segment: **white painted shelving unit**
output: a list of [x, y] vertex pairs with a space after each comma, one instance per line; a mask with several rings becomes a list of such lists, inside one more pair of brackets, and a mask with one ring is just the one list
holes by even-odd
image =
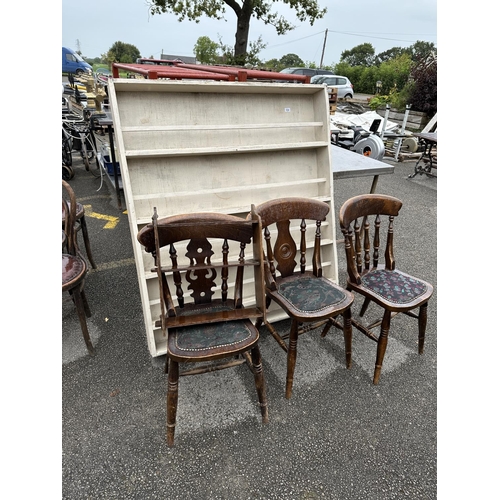
[[[166, 354], [166, 340], [155, 323], [160, 313], [157, 277], [151, 270], [153, 263], [150, 255], [144, 252], [136, 237], [139, 230], [150, 221], [155, 206], [160, 218], [176, 214], [198, 212], [217, 212], [246, 217], [252, 206], [271, 199], [288, 196], [302, 196], [323, 200], [332, 206], [327, 220], [322, 226], [324, 275], [338, 283], [337, 257], [335, 242], [335, 223], [330, 155], [330, 119], [328, 98], [325, 87], [314, 85], [249, 82], [222, 82], [125, 79], [110, 79], [108, 88], [119, 160], [140, 289], [149, 350], [152, 356]], [[252, 282], [246, 284], [244, 302], [246, 306], [253, 303]], [[275, 319], [284, 318], [277, 309], [269, 315]], [[314, 228], [308, 237], [311, 248], [314, 240]]]

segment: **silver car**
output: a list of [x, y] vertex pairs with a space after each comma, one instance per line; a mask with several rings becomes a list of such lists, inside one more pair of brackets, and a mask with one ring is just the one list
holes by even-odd
[[289, 67], [291, 68], [286, 68], [280, 71], [280, 73], [288, 74], [292, 74], [305, 75], [311, 76], [311, 82], [313, 77], [320, 76], [329, 76], [334, 75], [332, 71], [320, 69], [313, 68], [297, 67]]
[[317, 84], [321, 84], [327, 86], [329, 94], [332, 88], [337, 88], [337, 98], [353, 98], [354, 92], [352, 84], [347, 77], [338, 75], [318, 75], [311, 78], [311, 83]]

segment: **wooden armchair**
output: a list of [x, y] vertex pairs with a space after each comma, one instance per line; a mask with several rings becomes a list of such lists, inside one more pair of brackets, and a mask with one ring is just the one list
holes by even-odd
[[[252, 204], [251, 213], [246, 217], [257, 222], [264, 233], [265, 245], [265, 278], [266, 310], [274, 300], [292, 320], [290, 332], [281, 336], [267, 319], [267, 315], [257, 321], [257, 326], [261, 325], [263, 321], [274, 338], [287, 354], [287, 372], [285, 396], [288, 400], [291, 396], [297, 354], [298, 335], [326, 323], [321, 336], [325, 336], [332, 325], [343, 330], [347, 368], [351, 367], [351, 353], [352, 331], [350, 320], [350, 307], [354, 299], [352, 294], [323, 276], [321, 257], [321, 222], [325, 220], [330, 208], [325, 202], [312, 199], [295, 197], [271, 200], [256, 207]], [[313, 221], [312, 228], [314, 232], [314, 248], [309, 253], [309, 262], [306, 239], [307, 220]], [[343, 326], [337, 323], [334, 318], [343, 314]], [[297, 270], [296, 258], [301, 266]], [[295, 227], [291, 228], [291, 222], [295, 223]], [[289, 341], [285, 343], [287, 336]]]
[[[348, 274], [346, 288], [364, 296], [364, 302], [360, 311], [360, 317], [364, 315], [371, 300], [384, 310], [383, 319], [366, 326], [353, 318], [352, 323], [358, 330], [377, 343], [377, 351], [373, 383], [378, 384], [387, 344], [391, 318], [400, 312], [418, 319], [418, 353], [423, 354], [426, 327], [428, 302], [433, 293], [433, 286], [425, 281], [402, 272], [396, 269], [393, 244], [394, 236], [394, 220], [403, 204], [399, 199], [389, 196], [374, 194], [367, 194], [348, 199], [341, 208], [339, 215], [340, 225], [344, 238]], [[379, 263], [383, 221], [384, 219], [387, 229], [384, 257], [385, 263]], [[381, 324], [380, 334], [376, 335], [372, 330]], [[411, 311], [419, 307], [418, 315]], [[369, 241], [373, 235], [373, 248]]]
[[[152, 222], [138, 232], [138, 240], [154, 258], [160, 293], [161, 315], [157, 323], [167, 337], [167, 356], [165, 370], [168, 374], [167, 413], [167, 445], [173, 446], [177, 412], [179, 376], [198, 374], [233, 367], [246, 362], [253, 373], [263, 424], [268, 422], [267, 402], [260, 350], [258, 345], [259, 333], [252, 321], [264, 317], [264, 303], [260, 234], [256, 229], [256, 224], [234, 216], [216, 213], [207, 213], [179, 215], [158, 220], [155, 208]], [[256, 304], [245, 308], [242, 302], [244, 273], [248, 267], [253, 268]], [[245, 246], [253, 242], [254, 259], [245, 259]], [[179, 363], [199, 363], [195, 368], [179, 371]], [[170, 263], [169, 267], [161, 263], [167, 259], [167, 250]]]

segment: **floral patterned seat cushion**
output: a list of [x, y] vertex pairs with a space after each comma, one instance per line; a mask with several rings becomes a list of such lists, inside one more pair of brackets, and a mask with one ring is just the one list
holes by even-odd
[[309, 313], [320, 312], [329, 309], [345, 300], [347, 294], [343, 290], [324, 278], [319, 278], [312, 276], [301, 276], [283, 283], [278, 283], [278, 294], [290, 304], [289, 305], [303, 313]]
[[361, 281], [362, 285], [381, 297], [386, 300], [398, 304], [405, 304], [411, 302], [426, 293], [428, 289], [427, 284], [417, 279], [400, 273], [396, 271], [392, 271], [381, 269], [377, 269], [366, 274], [361, 277]]
[[[253, 341], [258, 335], [249, 321], [239, 320], [234, 321], [223, 321], [209, 324], [195, 325], [172, 329], [169, 333], [169, 348], [178, 355], [192, 356], [196, 353], [200, 354], [209, 354], [215, 350], [236, 350]], [[221, 304], [214, 303], [191, 310], [187, 308], [183, 310], [179, 308], [178, 313], [183, 316], [188, 316], [200, 311], [202, 309], [208, 312], [222, 311], [226, 310], [231, 311], [233, 307], [228, 307]]]

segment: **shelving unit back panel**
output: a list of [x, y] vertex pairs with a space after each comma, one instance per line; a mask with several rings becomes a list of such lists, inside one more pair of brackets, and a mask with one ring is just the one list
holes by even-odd
[[243, 155], [214, 155], [172, 158], [127, 159], [130, 184], [133, 186], [133, 200], [137, 218], [150, 221], [155, 206], [160, 217], [164, 217], [180, 213], [220, 211], [227, 212], [228, 208], [232, 213], [242, 209], [249, 213], [252, 204], [258, 204], [282, 196], [285, 190], [288, 196], [329, 197], [330, 181], [326, 174], [318, 170], [317, 150], [299, 150], [293, 151], [250, 153]]

